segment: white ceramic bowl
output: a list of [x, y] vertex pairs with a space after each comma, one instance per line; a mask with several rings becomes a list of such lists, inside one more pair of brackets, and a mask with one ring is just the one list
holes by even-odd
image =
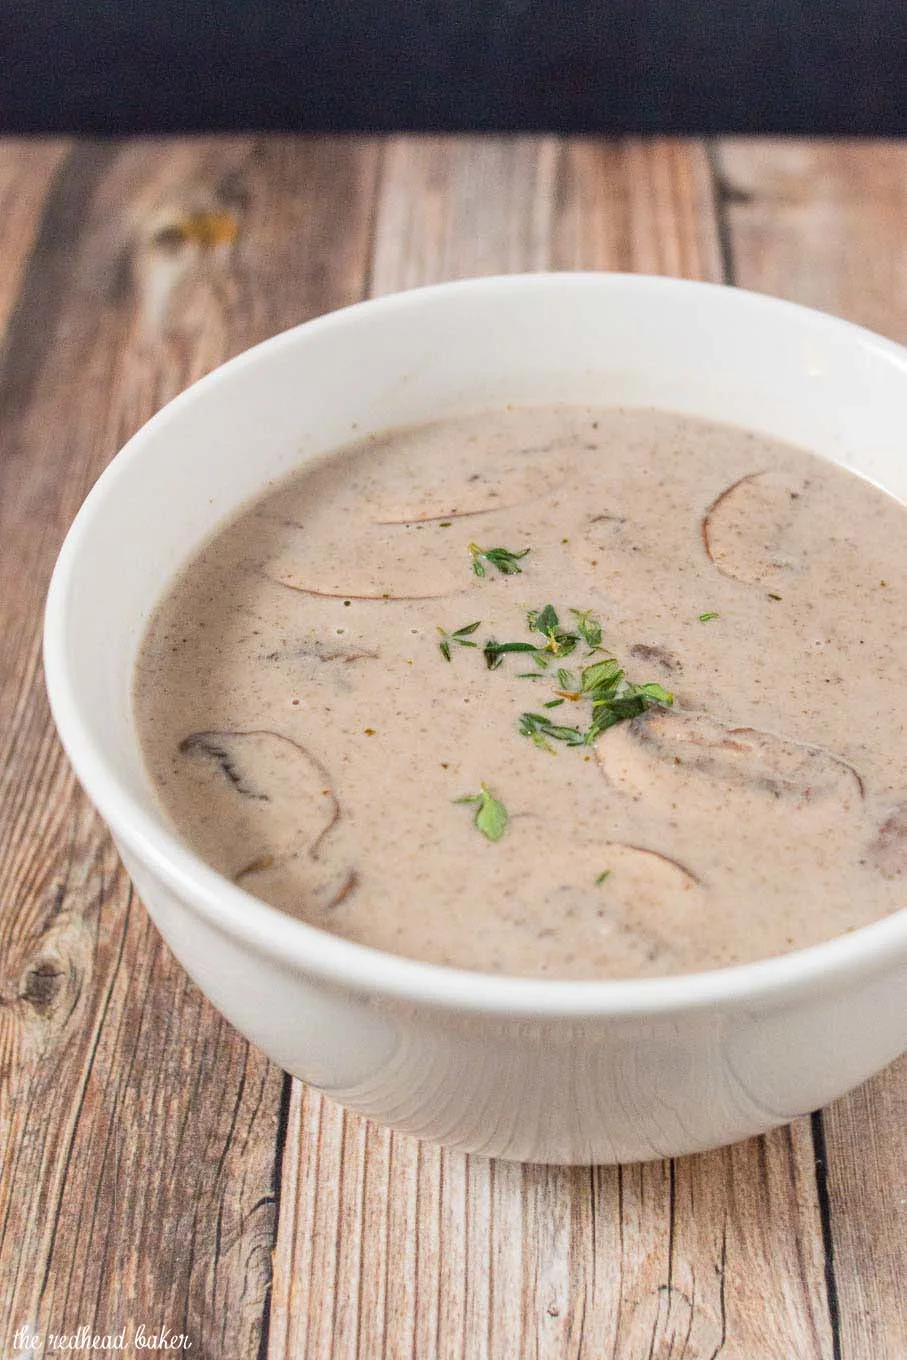
[[129, 692], [134, 660], [149, 614], [178, 567], [234, 508], [302, 460], [367, 432], [505, 401], [553, 401], [656, 405], [737, 423], [813, 449], [907, 498], [907, 351], [863, 330], [814, 312], [742, 291], [664, 279], [613, 275], [553, 274], [482, 279], [427, 288], [351, 307], [274, 338], [217, 370], [166, 407], [133, 438], [94, 487], [66, 539], [51, 585], [46, 614], [45, 667], [51, 704], [64, 746], [85, 789], [110, 827], [141, 897], [173, 952], [220, 1011], [277, 1063], [345, 1104], [385, 1123], [459, 1148], [516, 1159], [583, 1163], [643, 1159], [698, 1150], [757, 1133], [831, 1100], [894, 1058], [906, 1044], [907, 910], [837, 940], [764, 962], [703, 974], [625, 982], [560, 982], [505, 978], [426, 965], [346, 942], [267, 907], [200, 861], [179, 839], [156, 806], [137, 744]]

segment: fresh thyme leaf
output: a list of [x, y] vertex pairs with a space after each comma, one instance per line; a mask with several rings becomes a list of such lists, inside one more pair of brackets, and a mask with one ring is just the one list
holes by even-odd
[[569, 655], [577, 647], [580, 637], [576, 634], [564, 632], [550, 633], [547, 648], [553, 655], [561, 657]]
[[584, 745], [584, 734], [577, 728], [553, 724], [548, 718], [541, 714], [527, 712], [520, 715], [519, 730], [521, 734], [531, 737], [537, 745], [544, 745], [547, 738], [561, 741], [571, 746]]
[[473, 633], [481, 626], [481, 620], [449, 632], [438, 626], [437, 630], [442, 637], [438, 647], [443, 657], [449, 662], [451, 661], [451, 645], [473, 648], [477, 647], [476, 643], [470, 640], [468, 635]]
[[475, 823], [478, 829], [492, 842], [500, 840], [506, 830], [508, 815], [503, 804], [492, 796], [483, 786], [483, 800], [476, 814]]
[[555, 749], [545, 738], [540, 731], [534, 729], [525, 731], [523, 734], [530, 737], [534, 745], [552, 755], [556, 755]]
[[622, 672], [618, 672], [616, 683], [609, 691], [604, 685], [591, 693], [593, 708], [592, 722], [584, 737], [585, 745], [591, 745], [604, 731], [620, 722], [636, 717], [655, 704], [670, 707], [673, 703], [673, 695], [656, 682], [640, 685], [635, 685], [624, 680]]
[[526, 556], [529, 552], [529, 547], [518, 552], [514, 553], [502, 548], [489, 549], [485, 556], [503, 574], [507, 575], [514, 574], [520, 574], [522, 570], [517, 564], [519, 560]]
[[526, 556], [531, 549], [527, 548], [519, 552], [513, 552], [501, 547], [485, 549], [474, 543], [470, 543], [467, 548], [471, 556], [474, 573], [479, 577], [486, 577], [485, 563], [489, 563], [497, 568], [500, 573], [504, 575], [520, 574], [522, 569], [518, 564], [519, 560]]
[[595, 882], [596, 885], [599, 885], [605, 881], [610, 875], [612, 871], [609, 869], [604, 871], [596, 877]]
[[674, 697], [672, 693], [666, 690], [658, 682], [651, 682], [637, 687], [638, 694], [661, 705], [672, 707]]
[[705, 623], [719, 618], [720, 616], [718, 612], [714, 611], [711, 611], [700, 614], [698, 617], [698, 621]]
[[556, 740], [562, 741], [570, 746], [578, 746], [584, 744], [583, 734], [578, 728], [570, 726], [559, 726], [551, 725], [546, 728], [545, 734]]
[[493, 639], [489, 639], [485, 644], [483, 650], [487, 668], [491, 670], [495, 669], [502, 664], [503, 656], [508, 653], [531, 653], [535, 654], [538, 650], [534, 644], [517, 642], [505, 643], [500, 643]]
[[567, 656], [574, 650], [580, 639], [578, 634], [563, 631], [559, 631], [559, 618], [553, 606], [549, 604], [538, 610], [530, 610], [527, 615], [527, 624], [531, 631], [539, 632], [547, 638], [545, 649], [556, 656]]
[[642, 713], [648, 706], [645, 696], [635, 692], [632, 687], [617, 693], [612, 697], [593, 700], [593, 717], [602, 712], [607, 712], [615, 716], [618, 720], [629, 719]]
[[603, 688], [613, 689], [623, 677], [623, 672], [614, 658], [608, 658], [582, 669], [580, 687], [583, 694], [587, 695]]
[[600, 621], [593, 616], [591, 610], [582, 610], [570, 609], [577, 621], [577, 630], [584, 641], [593, 650], [601, 646], [602, 632]]
[[530, 610], [527, 615], [527, 624], [531, 631], [537, 631], [547, 636], [559, 628], [558, 616], [552, 605], [548, 604], [540, 610]]
[[[611, 726], [638, 716], [654, 705], [672, 706], [674, 696], [656, 681], [638, 685], [628, 680], [615, 657], [605, 654], [602, 659], [580, 668], [578, 675], [560, 664], [555, 671], [558, 685], [553, 698], [542, 702], [543, 713], [525, 712], [519, 716], [518, 730], [540, 748], [554, 755], [553, 741], [576, 747], [589, 746]], [[527, 612], [526, 621], [530, 631], [544, 637], [544, 642], [501, 642], [488, 637], [482, 649], [487, 670], [498, 669], [509, 652], [530, 656], [538, 671], [518, 672], [517, 678], [541, 679], [554, 658], [569, 656], [582, 640], [591, 649], [589, 655], [605, 650], [601, 647], [602, 623], [587, 610], [570, 609], [576, 619], [578, 632], [562, 631], [556, 609], [551, 603]], [[480, 794], [466, 796], [456, 801], [477, 804], [475, 824], [490, 840], [498, 840], [506, 827], [507, 813], [483, 783]], [[515, 554], [505, 549], [483, 549], [471, 543], [469, 549], [477, 576], [484, 576], [489, 562], [505, 575], [521, 571], [516, 561], [530, 550]], [[587, 700], [592, 707], [588, 729], [554, 723], [546, 713], [567, 701]], [[439, 627], [441, 654], [450, 663], [454, 646], [478, 647], [471, 637], [481, 625], [480, 620], [448, 632]], [[700, 616], [703, 622], [718, 616], [716, 612]], [[596, 881], [603, 881], [609, 870]]]
[[508, 815], [503, 803], [496, 799], [486, 785], [482, 782], [479, 794], [463, 796], [453, 801], [458, 804], [477, 804], [474, 820], [475, 825], [489, 841], [495, 842], [501, 839], [507, 827]]
[[591, 723], [585, 735], [584, 742], [585, 746], [591, 746], [604, 731], [624, 720], [625, 715], [620, 715], [608, 709], [603, 709], [594, 715]]

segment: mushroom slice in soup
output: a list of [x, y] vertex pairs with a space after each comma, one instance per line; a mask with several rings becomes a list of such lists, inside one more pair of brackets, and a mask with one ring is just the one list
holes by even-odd
[[518, 506], [541, 497], [549, 497], [565, 477], [565, 465], [548, 446], [507, 451], [506, 456], [489, 461], [488, 451], [477, 444], [472, 452], [468, 449], [457, 459], [431, 463], [416, 458], [386, 479], [369, 504], [369, 518], [377, 525], [415, 525], [482, 516]]
[[[678, 971], [683, 965], [676, 943], [684, 936], [708, 929], [708, 895], [693, 866], [646, 845], [602, 838], [593, 821], [577, 826], [517, 812], [508, 825], [507, 836], [515, 853], [509, 863], [495, 853], [488, 854], [484, 890], [490, 908], [496, 912], [499, 936], [509, 939], [515, 952], [523, 953], [531, 939], [543, 965], [530, 967], [534, 974], [556, 976], [566, 966], [570, 976], [615, 976], [616, 959], [629, 977]], [[552, 852], [569, 835], [575, 837], [567, 855]], [[576, 969], [580, 958], [586, 971]]]
[[722, 574], [748, 584], [776, 583], [798, 568], [804, 555], [799, 523], [804, 511], [804, 500], [809, 484], [803, 477], [776, 470], [767, 470], [744, 476], [723, 491], [710, 505], [703, 518], [701, 528], [703, 544], [710, 559]]
[[[677, 935], [707, 929], [707, 898], [696, 876], [688, 866], [657, 850], [619, 842], [606, 842], [595, 849], [595, 862], [602, 865], [601, 872], [591, 880], [594, 906], [595, 930], [590, 972], [609, 970], [609, 946], [619, 949], [622, 958], [633, 958], [633, 971], [638, 976], [677, 971], [680, 966], [676, 946]], [[588, 848], [583, 859], [590, 858]]]
[[195, 812], [199, 851], [228, 876], [253, 891], [267, 879], [274, 879], [291, 860], [305, 895], [326, 908], [349, 880], [353, 870], [335, 848], [331, 834], [341, 819], [341, 809], [324, 766], [307, 749], [286, 736], [270, 730], [238, 731], [225, 730], [193, 732], [179, 743], [178, 756], [190, 779], [173, 783], [174, 802], [197, 802], [199, 782], [205, 786], [206, 811], [203, 822]]
[[844, 809], [857, 806], [863, 798], [863, 782], [855, 769], [844, 760], [821, 747], [809, 745], [754, 728], [724, 726], [704, 713], [656, 709], [609, 730], [597, 743], [594, 751], [604, 773], [614, 785], [644, 797], [661, 791], [677, 799], [681, 784], [688, 779], [707, 780], [719, 791], [745, 790], [789, 806], [820, 805], [829, 801]]
[[358, 648], [353, 646], [332, 645], [319, 639], [315, 638], [273, 654], [273, 659], [305, 663], [312, 667], [328, 666], [345, 667], [379, 659], [379, 654], [376, 650]]
[[468, 559], [462, 544], [456, 562], [449, 550], [441, 553], [407, 529], [381, 529], [371, 525], [361, 530], [357, 527], [358, 542], [347, 551], [317, 551], [317, 545], [301, 536], [298, 548], [288, 548], [263, 564], [263, 573], [277, 584], [305, 595], [316, 597], [381, 601], [396, 600], [423, 600], [443, 597], [470, 583]]
[[892, 880], [907, 876], [907, 801], [895, 807], [880, 827], [876, 836], [870, 846], [867, 859], [870, 866], [876, 870], [884, 879]]

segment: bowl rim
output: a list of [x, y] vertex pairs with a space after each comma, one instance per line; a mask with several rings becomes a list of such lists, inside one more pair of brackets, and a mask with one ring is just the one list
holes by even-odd
[[853, 983], [882, 969], [907, 962], [907, 906], [846, 934], [789, 953], [719, 969], [646, 978], [570, 980], [499, 975], [429, 963], [349, 941], [271, 907], [206, 864], [173, 831], [158, 824], [121, 784], [91, 730], [65, 663], [65, 613], [72, 574], [82, 548], [113, 489], [184, 407], [246, 368], [307, 337], [352, 324], [365, 312], [418, 309], [452, 294], [573, 288], [720, 295], [731, 310], [749, 308], [840, 335], [858, 350], [872, 350], [907, 373], [907, 348], [839, 317], [765, 294], [721, 284], [650, 275], [588, 271], [552, 271], [485, 276], [431, 284], [350, 304], [314, 318], [256, 344], [203, 376], [154, 414], [123, 446], [93, 485], [64, 539], [48, 588], [44, 626], [44, 672], [51, 710], [63, 747], [83, 787], [118, 842], [197, 914], [258, 954], [346, 991], [447, 1010], [538, 1018], [615, 1017], [777, 1003], [805, 993]]

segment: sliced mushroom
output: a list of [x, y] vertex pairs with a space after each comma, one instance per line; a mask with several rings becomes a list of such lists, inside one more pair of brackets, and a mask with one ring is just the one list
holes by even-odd
[[[682, 965], [677, 942], [706, 928], [707, 895], [693, 867], [648, 846], [603, 838], [593, 819], [578, 827], [571, 821], [562, 825], [515, 812], [506, 831], [515, 852], [510, 862], [495, 854], [484, 855], [483, 882], [488, 901], [496, 901], [502, 909], [500, 932], [509, 936], [515, 956], [525, 958], [527, 971], [538, 972], [540, 955], [544, 955], [542, 972], [554, 976], [562, 966], [568, 976], [613, 977], [676, 971]], [[473, 947], [456, 944], [456, 919], [451, 920], [448, 947], [453, 957]], [[569, 837], [570, 855], [547, 852]]]
[[882, 824], [869, 849], [868, 862], [885, 880], [893, 880], [907, 876], [907, 801], [895, 808]]
[[318, 672], [322, 666], [333, 666], [344, 668], [363, 662], [380, 659], [378, 652], [350, 645], [333, 645], [315, 638], [298, 645], [290, 646], [264, 654], [264, 661], [276, 663], [290, 663], [304, 667], [309, 675]]
[[380, 446], [364, 457], [316, 469], [288, 498], [259, 512], [272, 520], [267, 532], [268, 555], [258, 562], [261, 572], [282, 586], [315, 597], [369, 600], [428, 600], [454, 593], [474, 583], [467, 548], [472, 532], [457, 529], [454, 520], [468, 514], [487, 514], [485, 533], [495, 535], [493, 511], [530, 497], [545, 497], [564, 474], [563, 463], [537, 452], [535, 457], [491, 458], [477, 447], [463, 473], [458, 459], [429, 459], [430, 442], [386, 459]]
[[[217, 771], [237, 795], [255, 801], [270, 801], [270, 795], [251, 781], [243, 744], [251, 734], [210, 731], [192, 733], [181, 741], [178, 748], [180, 754], [202, 763], [207, 773]], [[264, 734], [256, 733], [254, 737], [259, 738]]]
[[[326, 909], [346, 890], [354, 870], [334, 845], [332, 834], [342, 815], [325, 766], [294, 740], [270, 730], [249, 731], [206, 731], [190, 734], [180, 744], [177, 752], [195, 778], [173, 784], [174, 799], [194, 804], [193, 823], [200, 849], [223, 873], [264, 896], [264, 884], [281, 874], [291, 860], [294, 877], [301, 881], [307, 899]], [[200, 800], [204, 800], [204, 818], [198, 810]], [[174, 806], [175, 817], [182, 810]]]
[[514, 507], [541, 497], [548, 497], [563, 480], [566, 471], [561, 461], [551, 453], [551, 445], [517, 451], [504, 459], [490, 458], [487, 449], [478, 443], [462, 457], [442, 465], [429, 466], [426, 460], [415, 460], [395, 477], [387, 489], [382, 488], [369, 509], [372, 522], [379, 525], [423, 524], [479, 516]]
[[605, 948], [609, 939], [613, 939], [622, 956], [634, 960], [634, 973], [670, 972], [681, 965], [676, 943], [678, 938], [705, 927], [707, 909], [706, 896], [691, 869], [666, 854], [640, 846], [613, 842], [600, 846], [599, 859], [607, 873], [603, 881], [596, 885], [599, 928]]
[[787, 804], [814, 805], [830, 800], [846, 809], [859, 803], [864, 793], [860, 776], [845, 760], [821, 748], [748, 727], [725, 727], [704, 713], [655, 710], [611, 729], [596, 743], [595, 754], [610, 782], [645, 797], [661, 788], [677, 799], [681, 781], [691, 776], [708, 779], [718, 792], [744, 788]]
[[[464, 544], [437, 546], [403, 528], [389, 529], [371, 525], [357, 527], [358, 542], [356, 554], [339, 554], [333, 544], [330, 552], [317, 550], [317, 544], [300, 535], [300, 544], [276, 555], [263, 565], [264, 574], [281, 586], [314, 597], [373, 601], [434, 599], [449, 594], [469, 582], [469, 561]], [[458, 546], [457, 561], [450, 549]]]
[[351, 665], [361, 661], [380, 659], [378, 653], [372, 650], [360, 649], [348, 647], [332, 647], [327, 644], [321, 644], [316, 642], [307, 647], [300, 648], [298, 654], [325, 664], [339, 663], [345, 665]]
[[803, 497], [809, 485], [804, 479], [781, 471], [769, 470], [744, 476], [723, 491], [710, 505], [702, 521], [702, 538], [706, 553], [722, 574], [749, 584], [776, 583], [798, 568], [803, 556], [797, 526], [803, 507]]
[[490, 491], [487, 498], [493, 503], [475, 504], [465, 495], [459, 498], [466, 508], [440, 503], [436, 500], [409, 505], [403, 504], [377, 507], [375, 514], [388, 517], [376, 518], [371, 521], [377, 525], [394, 526], [434, 523], [482, 516], [508, 507], [510, 503], [494, 498]]
[[292, 645], [266, 654], [264, 660], [283, 666], [286, 676], [293, 676], [294, 687], [329, 684], [336, 693], [352, 693], [363, 669], [380, 658], [378, 652], [351, 645], [337, 646], [313, 640], [299, 645]]

